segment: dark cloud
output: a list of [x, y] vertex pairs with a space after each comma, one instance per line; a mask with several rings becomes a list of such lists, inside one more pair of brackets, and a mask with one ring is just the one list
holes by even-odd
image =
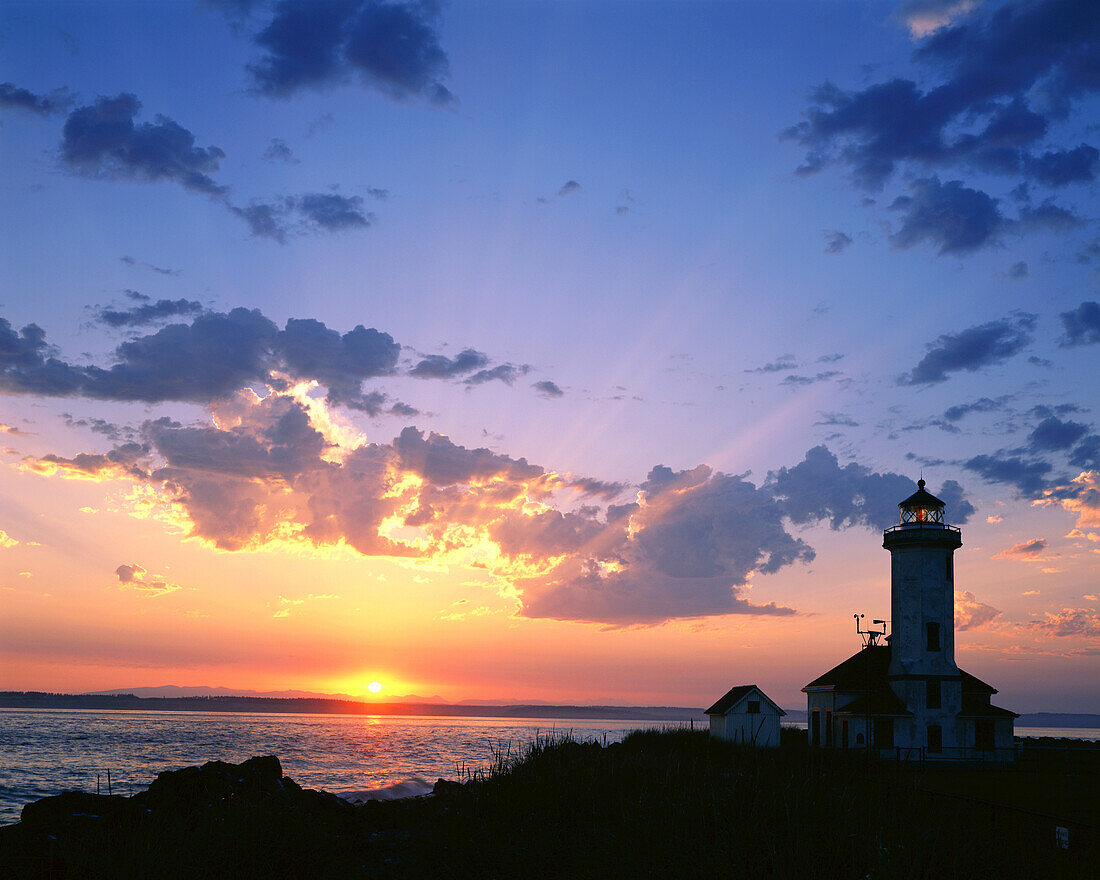
[[530, 365], [522, 365], [502, 364], [492, 368], [480, 370], [464, 381], [467, 386], [475, 386], [498, 380], [508, 385], [512, 385], [520, 375], [524, 375], [530, 371]]
[[922, 242], [933, 244], [941, 255], [970, 253], [992, 242], [1005, 227], [1006, 221], [997, 206], [997, 201], [983, 192], [966, 187], [958, 179], [942, 184], [937, 176], [915, 180], [909, 184], [910, 195], [899, 196], [889, 207], [903, 212], [901, 228], [890, 236], [891, 243], [898, 249], [906, 249]]
[[400, 347], [389, 334], [359, 326], [343, 335], [312, 319], [289, 319], [283, 331], [257, 310], [238, 308], [226, 313], [208, 313], [197, 316], [190, 324], [171, 324], [154, 333], [123, 342], [114, 353], [115, 364], [107, 368], [72, 365], [50, 356], [42, 329], [30, 324], [17, 334], [6, 320], [0, 318], [0, 387], [11, 392], [151, 402], [174, 400], [203, 403], [223, 397], [256, 382], [280, 385], [279, 373], [298, 379], [315, 379], [328, 388], [329, 401], [375, 413], [387, 399], [363, 397], [360, 386], [364, 380], [394, 374]]
[[565, 394], [557, 384], [550, 380], [542, 380], [537, 382], [533, 383], [532, 387], [542, 396], [549, 399], [561, 397]]
[[1007, 277], [1014, 279], [1021, 279], [1029, 277], [1029, 270], [1027, 262], [1023, 261], [1018, 261], [1011, 266], [1007, 273]]
[[[809, 450], [801, 464], [769, 473], [766, 484], [774, 493], [784, 513], [797, 525], [826, 520], [834, 530], [858, 525], [878, 530], [895, 524], [899, 519], [898, 503], [916, 491], [913, 478], [894, 473], [876, 473], [854, 462], [841, 467], [836, 456], [823, 445]], [[938, 494], [945, 503], [950, 522], [966, 523], [975, 509], [964, 497], [961, 487], [955, 481], [946, 481]]]
[[226, 188], [216, 183], [210, 175], [217, 171], [225, 153], [217, 147], [197, 148], [192, 133], [167, 117], [157, 114], [154, 123], [135, 124], [134, 119], [142, 105], [133, 94], [121, 94], [114, 98], [99, 97], [93, 105], [80, 107], [71, 112], [64, 125], [61, 149], [64, 162], [73, 170], [95, 176], [151, 181], [172, 180], [191, 190], [212, 195], [224, 195]]
[[843, 252], [847, 247], [853, 243], [853, 239], [845, 233], [837, 230], [833, 231], [826, 230], [823, 233], [825, 240], [825, 245], [824, 252], [831, 254], [838, 254]]
[[260, 93], [285, 97], [305, 87], [319, 88], [342, 84], [357, 74], [363, 82], [397, 99], [421, 97], [441, 106], [458, 100], [441, 82], [450, 74], [447, 56], [440, 46], [435, 29], [439, 8], [436, 2], [384, 2], [380, 0], [282, 0], [274, 5], [274, 16], [254, 40], [266, 53], [250, 70]]
[[1021, 495], [1031, 498], [1041, 497], [1048, 484], [1047, 479], [1054, 467], [1049, 463], [1041, 460], [1026, 460], [1016, 455], [1005, 453], [994, 455], [982, 455], [976, 456], [963, 463], [963, 467], [978, 474], [990, 482], [1007, 484], [1015, 487]]
[[156, 597], [166, 595], [177, 591], [181, 589], [178, 585], [169, 583], [166, 578], [159, 576], [151, 576], [143, 566], [135, 563], [119, 565], [115, 571], [119, 581], [125, 588], [135, 590], [148, 597]]
[[145, 262], [140, 262], [129, 256], [122, 256], [120, 261], [131, 267], [140, 265], [153, 271], [159, 274], [171, 276], [178, 276], [181, 274], [180, 270], [161, 267]]
[[955, 405], [944, 411], [943, 418], [950, 422], [956, 422], [972, 413], [980, 413], [1000, 411], [1011, 398], [1011, 396], [1004, 396], [996, 399], [996, 400], [984, 397], [968, 403]]
[[[846, 168], [860, 187], [880, 191], [901, 168], [917, 174], [939, 169], [993, 173], [1054, 188], [1096, 180], [1100, 154], [1091, 144], [1051, 144], [1051, 133], [1075, 106], [1100, 90], [1094, 59], [1100, 54], [1100, 7], [1092, 0], [1012, 0], [995, 4], [920, 2], [928, 10], [903, 13], [915, 32], [927, 35], [915, 47], [912, 60], [927, 73], [930, 85], [924, 88], [910, 79], [895, 78], [849, 92], [827, 82], [813, 92], [803, 121], [783, 133], [805, 148], [805, 158], [797, 173], [808, 176], [836, 163]], [[965, 253], [993, 240], [1005, 221], [994, 200], [984, 193], [959, 185], [959, 190], [923, 200], [923, 205], [896, 244], [907, 247], [915, 236], [936, 241], [943, 253]], [[945, 232], [937, 234], [933, 206], [943, 208]], [[1050, 216], [1020, 219], [1025, 223], [1053, 220]]]
[[[1025, 174], [1055, 185], [1075, 180], [1092, 180], [1095, 158], [1077, 148], [1034, 153], [1028, 150], [1045, 136], [1050, 121], [1068, 113], [1071, 102], [1100, 88], [1092, 63], [1100, 42], [1100, 17], [1092, 0], [1041, 0], [990, 5], [987, 11], [937, 31], [916, 47], [914, 61], [947, 74], [945, 81], [925, 92], [910, 80], [896, 79], [848, 93], [828, 83], [815, 91], [804, 121], [787, 132], [808, 149], [802, 173], [810, 173], [836, 161], [848, 166], [860, 184], [878, 190], [901, 163], [914, 162], [927, 166], [967, 164], [987, 170]], [[1035, 107], [1029, 102], [1033, 88], [1046, 107]]]
[[559, 197], [569, 195], [578, 192], [582, 189], [581, 185], [575, 180], [569, 180], [562, 185], [557, 194]]
[[70, 413], [62, 413], [62, 417], [66, 425], [70, 427], [84, 427], [95, 433], [105, 436], [114, 441], [120, 441], [131, 438], [132, 431], [125, 427], [112, 423], [100, 418], [74, 418]]
[[847, 414], [831, 412], [832, 413], [819, 413], [819, 419], [813, 424], [821, 426], [859, 427], [859, 423]]
[[363, 199], [357, 196], [346, 197], [336, 194], [309, 193], [284, 198], [271, 202], [255, 201], [246, 206], [230, 206], [230, 211], [245, 221], [254, 237], [268, 238], [283, 244], [291, 233], [327, 232], [332, 233], [370, 227], [375, 218], [374, 214], [363, 210]]
[[72, 104], [72, 99], [67, 89], [59, 89], [47, 94], [37, 94], [8, 82], [0, 83], [0, 108], [19, 110], [43, 116], [47, 116], [65, 111]]
[[1070, 421], [1063, 421], [1055, 416], [1050, 416], [1042, 421], [1032, 432], [1029, 437], [1028, 448], [1033, 453], [1068, 449], [1088, 433], [1088, 425]]
[[307, 221], [326, 231], [339, 231], [370, 226], [373, 215], [365, 214], [362, 210], [363, 199], [356, 196], [347, 197], [335, 194], [320, 194], [314, 193], [298, 196], [293, 199], [293, 206]]
[[1065, 331], [1065, 335], [1060, 343], [1064, 347], [1069, 347], [1100, 343], [1100, 303], [1093, 301], [1084, 301], [1075, 309], [1060, 314]]
[[928, 352], [913, 369], [899, 378], [899, 384], [932, 384], [945, 381], [950, 373], [961, 371], [975, 371], [1007, 360], [1020, 352], [1031, 342], [1031, 331], [1035, 328], [1036, 316], [1028, 313], [1019, 313], [1013, 316], [968, 328], [956, 334], [943, 334], [927, 346]]
[[812, 376], [807, 376], [792, 374], [787, 376], [782, 380], [781, 384], [786, 386], [799, 387], [826, 381], [842, 374], [838, 371], [824, 371]]
[[1068, 458], [1069, 464], [1075, 467], [1091, 469], [1100, 469], [1100, 435], [1090, 434], [1082, 439], [1072, 451]]
[[410, 375], [420, 378], [452, 378], [485, 367], [489, 364], [488, 355], [469, 348], [460, 352], [456, 357], [452, 359], [442, 355], [429, 355], [425, 357], [412, 368]]
[[627, 489], [627, 484], [615, 482], [611, 482], [585, 477], [572, 479], [568, 485], [586, 495], [601, 497], [609, 502]]
[[265, 161], [272, 162], [282, 162], [288, 164], [299, 164], [300, 160], [295, 157], [290, 147], [282, 140], [278, 138], [272, 138], [269, 142], [262, 157]]
[[793, 354], [786, 354], [778, 357], [775, 361], [767, 363], [759, 367], [743, 370], [747, 373], [767, 373], [784, 371], [793, 369], [798, 366]]
[[[102, 308], [97, 311], [96, 320], [115, 328], [146, 325], [174, 317], [195, 315], [203, 311], [201, 302], [182, 299], [176, 300], [161, 299], [154, 303], [146, 302], [129, 309]], [[138, 297], [148, 298], [138, 293]]]

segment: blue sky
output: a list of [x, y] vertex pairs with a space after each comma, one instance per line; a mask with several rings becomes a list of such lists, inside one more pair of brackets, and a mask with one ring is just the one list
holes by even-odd
[[[1066, 669], [1094, 671], [1100, 635], [1096, 593], [1098, 292], [1096, 52], [1100, 29], [1092, 4], [1068, 2], [421, 3], [8, 3], [0, 23], [0, 138], [5, 166], [0, 301], [10, 334], [0, 352], [9, 450], [2, 515], [5, 599], [32, 629], [66, 631], [72, 616], [43, 604], [41, 579], [64, 577], [75, 598], [113, 608], [110, 634], [73, 637], [69, 655], [23, 649], [12, 684], [31, 687], [97, 665], [107, 686], [205, 674], [244, 685], [290, 675], [260, 664], [208, 670], [184, 652], [157, 660], [138, 643], [106, 663], [102, 642], [123, 637], [134, 613], [181, 642], [172, 613], [208, 614], [204, 639], [253, 602], [290, 630], [309, 607], [364, 601], [347, 579], [397, 566], [379, 587], [409, 635], [378, 668], [400, 681], [458, 695], [464, 684], [416, 664], [412, 643], [444, 625], [500, 646], [514, 628], [545, 626], [545, 655], [580, 642], [624, 671], [598, 685], [566, 672], [539, 679], [544, 696], [655, 700], [725, 688], [730, 663], [771, 669], [792, 624], [807, 635], [802, 665], [779, 663], [772, 686], [789, 695], [849, 645], [840, 631], [854, 609], [882, 613], [886, 567], [875, 534], [920, 468], [966, 522], [972, 579], [960, 587], [961, 648], [977, 671], [1029, 681], [1018, 697], [1034, 704]], [[318, 573], [347, 547], [338, 598], [312, 603], [285, 583], [226, 587], [229, 558], [313, 552]], [[364, 444], [386, 459], [386, 476], [412, 493], [390, 523], [370, 513], [396, 490], [361, 476], [322, 492], [315, 475]], [[117, 513], [94, 563], [50, 541], [81, 507]], [[144, 494], [168, 509], [163, 559], [142, 557], [134, 497]], [[646, 655], [645, 638], [661, 642], [690, 687], [666, 673], [648, 691], [628, 671]], [[116, 565], [178, 577], [180, 590], [136, 592], [160, 604], [136, 606]], [[530, 695], [529, 678], [488, 679], [489, 649], [465, 689]], [[445, 474], [412, 450], [410, 428], [447, 437]], [[418, 611], [402, 610], [394, 578], [437, 578]], [[216, 510], [202, 492], [213, 474], [245, 490]], [[357, 662], [348, 652], [299, 685], [347, 679]], [[76, 475], [103, 497], [74, 508], [65, 477]], [[241, 589], [241, 605], [212, 611], [205, 595]], [[342, 508], [339, 528], [318, 517], [326, 504]], [[1055, 701], [1072, 706], [1084, 696], [1066, 685]], [[245, 328], [232, 309], [260, 310]], [[55, 570], [35, 571], [47, 547]], [[700, 661], [692, 639], [713, 639]], [[301, 506], [273, 513], [284, 495]]]

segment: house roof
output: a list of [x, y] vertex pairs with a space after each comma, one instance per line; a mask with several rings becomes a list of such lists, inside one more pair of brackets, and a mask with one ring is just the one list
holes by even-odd
[[[891, 647], [886, 645], [866, 648], [861, 650], [805, 686], [803, 691], [813, 688], [831, 688], [837, 691], [852, 691], [866, 693], [869, 689], [876, 691], [886, 686], [887, 676], [891, 655]], [[960, 669], [963, 694], [996, 694], [997, 690], [974, 676]]]
[[979, 697], [963, 695], [962, 702], [962, 709], [959, 715], [966, 717], [989, 718], [1014, 718], [1019, 717], [1018, 713], [988, 704]]
[[867, 647], [861, 650], [805, 686], [802, 690], [821, 687], [831, 687], [837, 690], [866, 692], [869, 688], [876, 689], [884, 685], [889, 664], [891, 650], [889, 646]]
[[914, 714], [908, 710], [900, 698], [890, 688], [882, 688], [870, 696], [863, 695], [837, 710], [837, 714], [843, 714], [862, 715], [869, 714], [877, 716], [899, 716], [910, 717]]
[[713, 705], [705, 711], [705, 715], [725, 715], [753, 691], [757, 693], [777, 710], [779, 715], [783, 715], [787, 713], [773, 701], [755, 684], [734, 686], [721, 698]]

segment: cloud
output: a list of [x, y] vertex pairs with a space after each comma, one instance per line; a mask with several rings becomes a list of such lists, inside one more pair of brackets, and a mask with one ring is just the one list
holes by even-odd
[[1064, 347], [1070, 347], [1100, 343], [1100, 303], [1093, 301], [1084, 301], [1075, 309], [1060, 314], [1065, 331], [1065, 335], [1060, 343]]
[[842, 374], [838, 371], [824, 371], [812, 376], [807, 376], [792, 374], [785, 377], [780, 384], [787, 386], [799, 387], [826, 381]]
[[1011, 266], [1006, 274], [1008, 278], [1016, 280], [1029, 277], [1029, 269], [1026, 261], [1017, 261]]
[[544, 398], [551, 399], [564, 396], [564, 392], [557, 384], [550, 380], [542, 380], [537, 382], [533, 383], [532, 387]]
[[963, 463], [963, 467], [978, 474], [989, 482], [1011, 484], [1025, 497], [1039, 498], [1047, 487], [1047, 477], [1054, 468], [1050, 463], [1038, 460], [1026, 460], [1016, 456], [998, 453], [1002, 456], [984, 454], [975, 456]]
[[115, 571], [119, 582], [126, 589], [134, 590], [147, 597], [154, 598], [166, 595], [181, 590], [180, 586], [168, 582], [163, 576], [149, 576], [147, 570], [139, 564], [120, 564]]
[[923, 241], [937, 246], [939, 255], [970, 253], [992, 242], [1006, 226], [1006, 221], [997, 206], [997, 200], [980, 191], [966, 187], [957, 179], [942, 184], [937, 176], [915, 180], [909, 184], [910, 195], [898, 196], [889, 207], [903, 212], [901, 228], [889, 238], [896, 249], [907, 249]]
[[928, 350], [924, 357], [909, 373], [899, 377], [899, 385], [933, 384], [945, 381], [951, 372], [966, 371], [972, 372], [1007, 360], [1021, 351], [1031, 342], [1037, 316], [1027, 313], [1018, 313], [1013, 316], [968, 328], [956, 334], [944, 334], [926, 346]]
[[1064, 484], [1050, 486], [1034, 497], [1039, 506], [1059, 506], [1076, 516], [1075, 528], [1082, 530], [1100, 528], [1100, 471], [1088, 469]]
[[1000, 610], [978, 600], [972, 592], [967, 591], [955, 594], [954, 603], [955, 623], [957, 631], [970, 631], [982, 629], [1002, 614]]
[[203, 305], [197, 301], [190, 301], [182, 298], [175, 300], [161, 299], [154, 303], [145, 302], [129, 309], [102, 308], [97, 311], [96, 320], [115, 328], [146, 325], [178, 316], [188, 316], [197, 314], [203, 311]]
[[779, 356], [776, 360], [755, 368], [745, 370], [746, 373], [766, 373], [784, 371], [796, 368], [798, 365], [792, 353]]
[[859, 427], [859, 423], [846, 414], [840, 413], [819, 413], [819, 419], [813, 424], [821, 426], [855, 427]]
[[[1100, 17], [1092, 0], [1018, 0], [986, 5], [918, 0], [899, 10], [914, 35], [922, 36], [912, 55], [922, 84], [899, 76], [856, 90], [846, 90], [827, 82], [813, 91], [802, 121], [782, 133], [805, 148], [804, 158], [796, 173], [807, 176], [835, 164], [847, 169], [858, 187], [880, 191], [901, 171], [916, 175], [940, 169], [998, 175], [1053, 188], [1095, 181], [1100, 163], [1100, 151], [1088, 143], [1056, 142], [1074, 108], [1100, 90], [1092, 62], [1100, 50]], [[1004, 223], [993, 198], [955, 181], [957, 188], [946, 193], [928, 192], [914, 196], [918, 210], [895, 244], [902, 247], [926, 238], [940, 245], [940, 253], [966, 253], [994, 240]], [[942, 231], [937, 231], [933, 206], [944, 209]]]
[[1030, 622], [1029, 627], [1042, 630], [1057, 637], [1076, 637], [1095, 638], [1100, 637], [1100, 614], [1090, 609], [1064, 608], [1055, 613], [1045, 612], [1043, 619]]
[[[898, 503], [915, 492], [913, 479], [896, 473], [876, 473], [854, 462], [841, 467], [836, 456], [823, 445], [808, 450], [803, 461], [793, 467], [784, 467], [769, 473], [766, 485], [773, 491], [785, 514], [797, 525], [827, 520], [833, 530], [857, 525], [879, 530], [897, 523], [899, 515]], [[966, 523], [975, 511], [956, 481], [946, 481], [938, 495], [946, 504], [948, 517], [953, 522]]]
[[470, 567], [485, 573], [486, 584], [517, 600], [520, 615], [623, 625], [659, 623], [669, 619], [717, 614], [790, 615], [794, 610], [776, 601], [750, 598], [751, 578], [814, 559], [813, 549], [787, 526], [826, 519], [835, 529], [857, 524], [876, 527], [895, 518], [897, 501], [912, 492], [912, 482], [897, 475], [880, 475], [854, 463], [843, 467], [823, 446], [809, 452], [803, 464], [771, 474], [762, 485], [703, 466], [681, 471], [655, 466], [627, 504], [612, 503], [626, 487], [590, 478], [566, 478], [522, 458], [463, 446], [442, 435], [407, 427], [389, 443], [375, 443], [338, 425], [321, 401], [301, 397], [295, 389], [273, 387], [262, 399], [247, 389], [211, 404], [211, 421], [188, 427], [164, 418], [143, 423], [138, 441], [101, 454], [25, 459], [22, 467], [39, 475], [135, 482], [193, 536], [228, 551], [301, 544], [318, 548], [345, 546], [362, 554]]
[[264, 51], [263, 57], [249, 68], [258, 92], [273, 96], [288, 96], [304, 88], [323, 88], [342, 84], [357, 75], [363, 83], [397, 99], [419, 97], [441, 106], [458, 101], [442, 82], [449, 74], [449, 64], [435, 30], [440, 5], [430, 0], [419, 2], [385, 2], [381, 0], [279, 0], [269, 23], [253, 39]]
[[342, 232], [370, 227], [375, 219], [374, 214], [363, 210], [363, 198], [356, 196], [347, 197], [332, 193], [309, 193], [268, 202], [254, 201], [246, 206], [229, 205], [230, 211], [245, 221], [249, 227], [253, 237], [270, 239], [284, 244], [291, 233]]
[[99, 97], [93, 105], [79, 107], [71, 112], [64, 125], [61, 152], [63, 161], [73, 170], [93, 176], [149, 181], [172, 180], [193, 191], [220, 196], [226, 192], [226, 188], [216, 183], [210, 175], [218, 170], [225, 153], [217, 147], [197, 148], [193, 134], [168, 117], [157, 115], [154, 123], [135, 124], [134, 119], [142, 106], [135, 95], [124, 93], [114, 98]]
[[953, 22], [971, 11], [984, 0], [905, 0], [896, 14], [904, 21], [914, 38], [921, 38]]
[[47, 116], [63, 112], [72, 104], [72, 99], [67, 89], [58, 89], [46, 94], [36, 94], [24, 88], [16, 86], [10, 82], [0, 83], [0, 108], [18, 110], [42, 116]]
[[278, 138], [272, 138], [269, 142], [262, 157], [265, 161], [272, 162], [282, 162], [288, 164], [300, 164], [300, 160], [295, 157], [290, 147], [282, 140]]
[[1050, 416], [1042, 421], [1031, 433], [1029, 437], [1028, 448], [1031, 452], [1038, 452], [1062, 450], [1068, 449], [1088, 433], [1088, 425], [1071, 421], [1064, 421], [1054, 416]]
[[844, 232], [836, 230], [832, 231], [826, 230], [822, 232], [825, 239], [825, 245], [824, 252], [830, 254], [840, 254], [849, 246], [853, 243], [853, 239]]
[[129, 256], [124, 256], [119, 258], [121, 262], [131, 267], [140, 265], [153, 271], [159, 274], [171, 276], [178, 276], [181, 274], [180, 270], [161, 267], [145, 262], [140, 262]]
[[473, 349], [466, 348], [453, 359], [440, 355], [428, 355], [414, 366], [410, 372], [412, 376], [420, 378], [452, 378], [484, 367], [489, 364], [488, 356]]
[[4, 530], [0, 530], [0, 549], [9, 549], [12, 547], [16, 546], [21, 542], [7, 534]]
[[560, 197], [569, 195], [578, 192], [582, 189], [581, 185], [575, 180], [568, 180], [562, 185], [557, 194]]
[[994, 555], [992, 559], [1040, 559], [1048, 544], [1045, 538], [1034, 538], [1027, 541], [1018, 543]]
[[465, 380], [466, 386], [475, 386], [498, 380], [508, 385], [512, 385], [520, 375], [524, 375], [530, 371], [530, 365], [517, 366], [510, 364], [501, 364], [493, 368], [480, 370]]
[[980, 398], [969, 403], [954, 405], [944, 411], [943, 418], [950, 422], [957, 422], [972, 413], [996, 412], [1002, 409], [1012, 396], [1002, 396], [995, 400], [986, 397]]

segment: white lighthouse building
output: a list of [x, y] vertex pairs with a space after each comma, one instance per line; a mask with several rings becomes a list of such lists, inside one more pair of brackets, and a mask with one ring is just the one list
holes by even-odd
[[901, 523], [883, 532], [883, 547], [891, 553], [891, 635], [881, 631], [857, 629], [865, 636], [865, 648], [804, 687], [808, 702], [810, 743], [815, 746], [865, 749], [905, 759], [952, 760], [1013, 760], [1013, 712], [990, 705], [990, 698], [997, 690], [958, 668], [954, 655], [954, 552], [962, 545], [960, 528], [944, 523], [944, 503], [927, 491], [921, 478], [917, 492], [899, 503]]

